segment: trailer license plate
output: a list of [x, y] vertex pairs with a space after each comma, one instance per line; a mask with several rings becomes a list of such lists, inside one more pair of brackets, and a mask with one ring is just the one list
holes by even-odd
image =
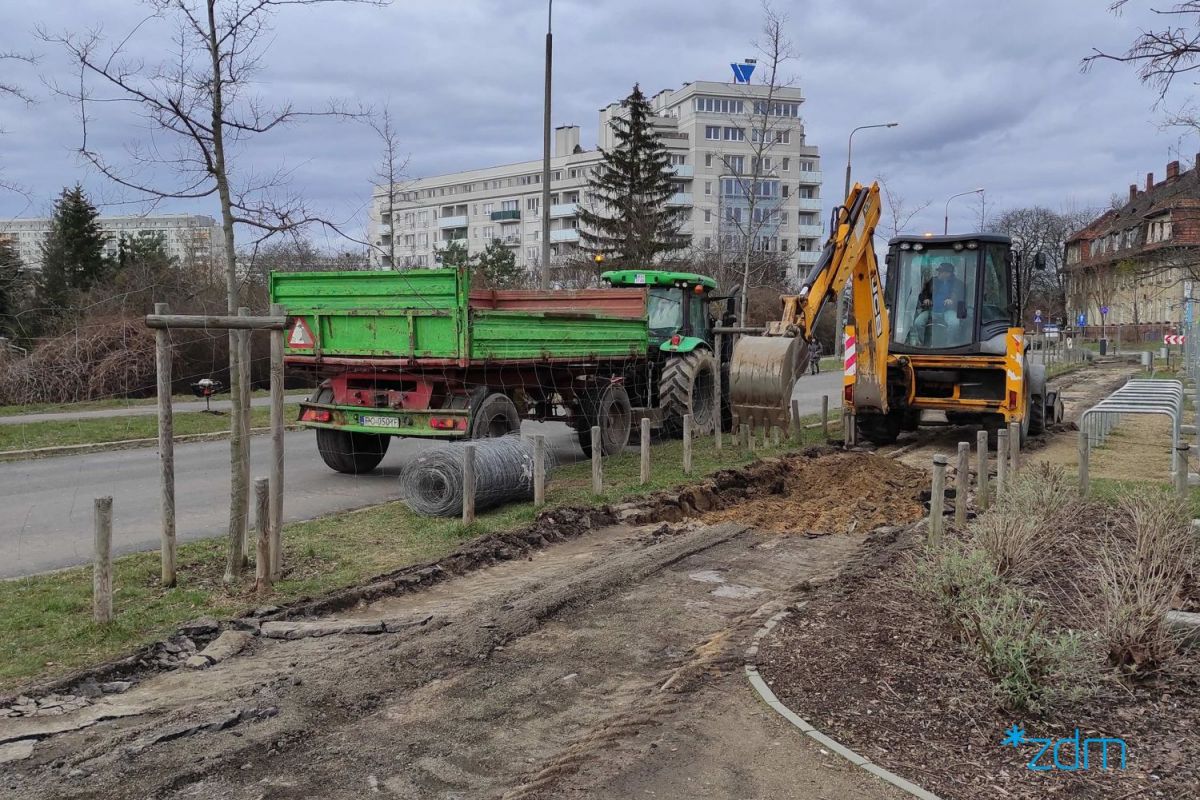
[[367, 427], [400, 428], [400, 422], [399, 418], [391, 417], [360, 415], [359, 420], [360, 425]]

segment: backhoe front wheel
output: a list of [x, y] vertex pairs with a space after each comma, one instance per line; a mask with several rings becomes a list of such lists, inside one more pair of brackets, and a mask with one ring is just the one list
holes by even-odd
[[903, 414], [893, 411], [885, 414], [875, 413], [860, 413], [856, 415], [858, 433], [873, 444], [877, 446], [889, 445], [895, 442], [899, 436], [904, 422]]
[[663, 367], [659, 383], [659, 406], [662, 412], [663, 432], [669, 436], [679, 436], [682, 432], [684, 415], [691, 413], [693, 433], [697, 435], [711, 433], [719, 412], [713, 393], [717, 364], [711, 353], [706, 350], [695, 350], [689, 353], [677, 354], [669, 357]]

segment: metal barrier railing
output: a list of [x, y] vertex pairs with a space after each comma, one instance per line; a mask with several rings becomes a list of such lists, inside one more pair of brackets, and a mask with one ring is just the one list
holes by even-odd
[[1181, 440], [1184, 393], [1183, 382], [1176, 380], [1148, 380], [1138, 379], [1129, 381], [1099, 403], [1086, 410], [1079, 419], [1079, 465], [1080, 493], [1086, 496], [1089, 486], [1089, 462], [1092, 445], [1102, 445], [1125, 414], [1169, 416], [1172, 423], [1172, 456], [1171, 469], [1173, 477], [1182, 469], [1186, 477], [1188, 466], [1186, 455], [1181, 456], [1181, 451], [1186, 454], [1186, 446]]

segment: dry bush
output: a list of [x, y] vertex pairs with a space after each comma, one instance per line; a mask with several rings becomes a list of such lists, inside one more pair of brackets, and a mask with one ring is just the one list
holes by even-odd
[[1054, 540], [1071, 528], [1063, 523], [1071, 516], [1078, 501], [1064, 470], [1042, 463], [1023, 471], [1011, 482], [991, 513], [982, 515], [971, 525], [970, 534], [978, 546], [989, 555], [997, 575], [1008, 578], [1027, 577], [1043, 568], [1047, 560], [1054, 558]]
[[0, 405], [16, 405], [38, 403], [58, 403], [129, 395], [155, 386], [155, 351], [154, 336], [141, 319], [118, 319], [92, 320], [86, 325], [43, 341], [25, 358], [0, 362]]
[[1140, 676], [1157, 670], [1176, 652], [1177, 644], [1166, 623], [1166, 616], [1195, 562], [1198, 548], [1185, 502], [1173, 495], [1160, 491], [1147, 490], [1124, 497], [1118, 507], [1110, 540], [1102, 548], [1094, 570], [1100, 593], [1099, 629], [1107, 645], [1109, 662], [1126, 676]]

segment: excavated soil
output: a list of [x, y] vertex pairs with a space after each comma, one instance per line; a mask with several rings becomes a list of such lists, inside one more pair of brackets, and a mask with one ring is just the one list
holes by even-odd
[[920, 518], [925, 510], [920, 493], [928, 488], [928, 476], [922, 471], [882, 456], [861, 452], [838, 452], [813, 460], [789, 461], [789, 469], [748, 500], [735, 506], [704, 514], [702, 519], [710, 524], [737, 519], [762, 530], [784, 533], [822, 534], [865, 532], [880, 526], [903, 524]]

